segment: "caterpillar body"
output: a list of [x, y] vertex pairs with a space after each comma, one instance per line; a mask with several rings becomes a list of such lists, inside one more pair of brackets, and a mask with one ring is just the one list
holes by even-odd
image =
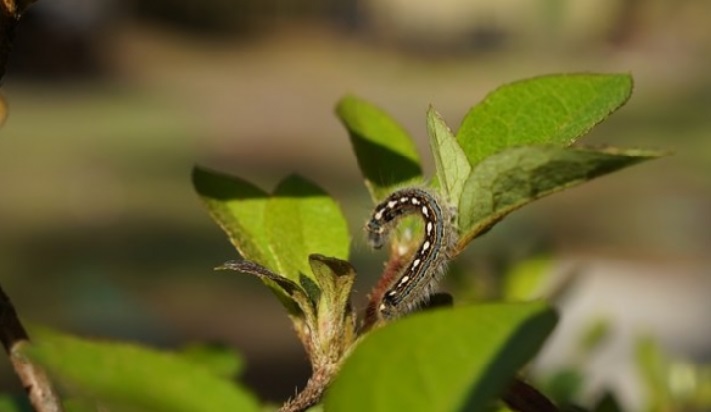
[[443, 273], [456, 235], [452, 222], [452, 212], [440, 202], [435, 195], [424, 189], [416, 188], [406, 188], [393, 193], [375, 207], [374, 211], [366, 226], [368, 241], [373, 248], [380, 248], [384, 245], [389, 233], [402, 217], [415, 214], [422, 218], [424, 235], [422, 241], [407, 261], [397, 262], [392, 270], [384, 275], [371, 297], [371, 303], [379, 318], [387, 320], [399, 317], [415, 309], [422, 303], [428, 299], [437, 282]]

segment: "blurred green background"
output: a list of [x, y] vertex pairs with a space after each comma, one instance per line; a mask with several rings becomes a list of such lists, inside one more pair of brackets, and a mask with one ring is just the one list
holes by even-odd
[[[0, 280], [24, 319], [86, 335], [139, 341], [170, 349], [192, 341], [221, 341], [242, 351], [248, 363], [244, 380], [264, 398], [281, 402], [308, 378], [308, 364], [280, 305], [257, 280], [211, 268], [237, 256], [223, 234], [209, 218], [192, 189], [189, 175], [195, 163], [233, 173], [271, 189], [285, 174], [297, 172], [322, 185], [339, 200], [349, 218], [354, 241], [353, 260], [361, 276], [356, 288], [360, 305], [379, 270], [384, 255], [371, 253], [360, 236], [370, 206], [345, 132], [333, 114], [333, 105], [344, 93], [353, 92], [385, 108], [414, 135], [430, 172], [424, 114], [432, 103], [455, 130], [468, 109], [501, 83], [542, 74], [579, 71], [632, 73], [637, 87], [630, 103], [585, 138], [583, 143], [668, 149], [676, 153], [543, 200], [513, 215], [473, 245], [460, 264], [468, 274], [496, 276], [501, 264], [545, 252], [562, 264], [576, 264], [583, 274], [563, 304], [562, 326], [544, 354], [542, 369], [565, 357], [566, 344], [592, 316], [611, 318], [616, 339], [591, 369], [591, 385], [617, 385], [625, 403], [638, 407], [643, 396], [624, 360], [631, 357], [631, 339], [643, 332], [656, 337], [672, 353], [698, 362], [711, 361], [711, 327], [709, 323], [711, 280], [711, 139], [711, 2], [702, 0], [448, 0], [439, 2], [403, 0], [223, 0], [123, 1], [39, 0], [22, 20], [2, 91], [10, 112], [0, 135]], [[19, 391], [6, 360], [1, 360], [3, 390]]]

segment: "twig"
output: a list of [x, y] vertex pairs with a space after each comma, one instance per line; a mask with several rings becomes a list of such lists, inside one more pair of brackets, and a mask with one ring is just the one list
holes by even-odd
[[22, 14], [30, 4], [36, 0], [0, 0], [0, 80], [4, 77], [7, 61], [9, 56], [16, 27]]
[[505, 393], [503, 394], [502, 399], [511, 410], [519, 412], [559, 412], [559, 409], [544, 395], [535, 388], [530, 385], [519, 378], [515, 378], [514, 381]]
[[314, 371], [313, 375], [308, 381], [306, 387], [293, 398], [288, 400], [279, 410], [279, 412], [301, 412], [317, 404], [321, 399], [325, 390], [333, 377], [333, 369], [325, 367]]
[[21, 348], [29, 343], [29, 338], [17, 315], [16, 311], [9, 298], [0, 285], [0, 339], [7, 353], [15, 371], [27, 392], [30, 402], [36, 412], [62, 412], [63, 410], [60, 400], [46, 374], [43, 369], [29, 361], [21, 352]]

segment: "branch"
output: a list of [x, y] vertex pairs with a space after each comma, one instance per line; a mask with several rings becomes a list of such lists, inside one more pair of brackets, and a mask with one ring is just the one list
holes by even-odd
[[0, 0], [0, 81], [4, 77], [6, 66], [11, 49], [16, 27], [22, 14], [30, 4], [36, 0]]
[[502, 399], [511, 410], [519, 412], [559, 412], [559, 409], [544, 395], [535, 388], [519, 378], [515, 378], [508, 390], [503, 394]]
[[293, 398], [288, 400], [279, 410], [279, 412], [302, 412], [315, 405], [320, 401], [326, 389], [333, 378], [334, 368], [316, 368], [312, 376], [308, 381], [306, 387]]
[[36, 412], [63, 412], [61, 402], [43, 369], [29, 361], [22, 353], [21, 348], [29, 343], [29, 338], [17, 315], [16, 311], [9, 298], [0, 285], [0, 339], [18, 376], [24, 387], [31, 403]]

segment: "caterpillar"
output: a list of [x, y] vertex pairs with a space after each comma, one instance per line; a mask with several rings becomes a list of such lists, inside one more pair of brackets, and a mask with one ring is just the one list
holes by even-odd
[[417, 308], [422, 303], [428, 299], [434, 287], [444, 271], [455, 234], [450, 210], [442, 205], [438, 199], [428, 191], [420, 188], [406, 188], [393, 193], [375, 207], [374, 211], [366, 226], [368, 241], [372, 247], [378, 249], [384, 245], [389, 233], [402, 217], [416, 213], [422, 218], [424, 235], [422, 241], [407, 262], [396, 262], [392, 271], [387, 270], [371, 297], [371, 302], [379, 318], [387, 320], [399, 317]]

